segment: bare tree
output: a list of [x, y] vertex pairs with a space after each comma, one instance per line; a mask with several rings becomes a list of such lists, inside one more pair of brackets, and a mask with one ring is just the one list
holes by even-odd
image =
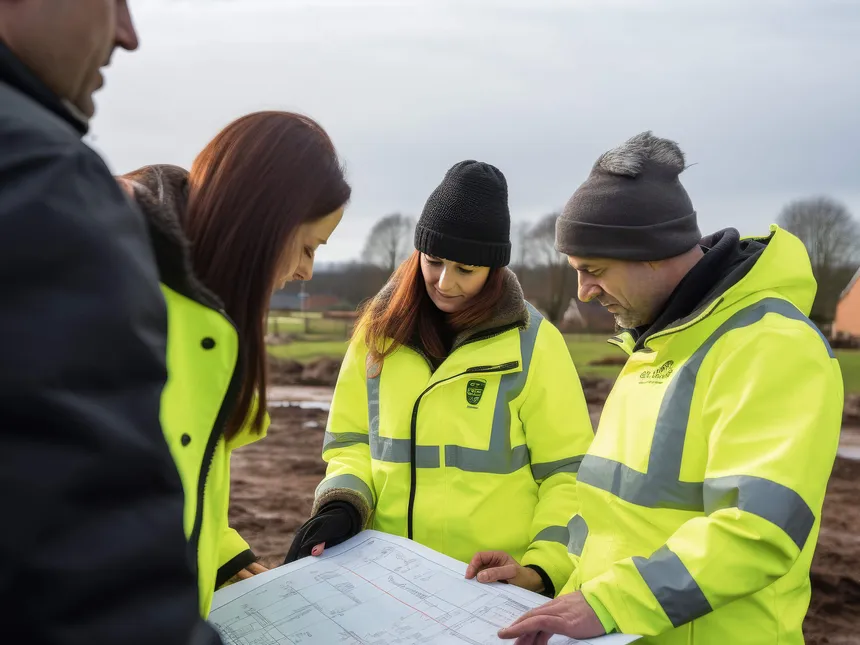
[[527, 221], [521, 221], [516, 223], [515, 227], [511, 230], [512, 246], [511, 261], [509, 268], [517, 274], [521, 284], [526, 278], [527, 265], [529, 261], [530, 244], [529, 239], [529, 235], [531, 228], [531, 223]]
[[543, 216], [530, 230], [528, 236], [528, 250], [526, 256], [532, 265], [545, 268], [549, 278], [545, 281], [545, 294], [543, 300], [544, 308], [551, 322], [558, 323], [566, 310], [570, 297], [567, 287], [570, 271], [566, 257], [555, 250], [555, 226], [559, 213], [555, 212]]
[[809, 254], [814, 277], [819, 285], [811, 317], [816, 321], [827, 323], [833, 320], [840, 293], [856, 268], [860, 247], [860, 227], [844, 205], [826, 196], [822, 196], [793, 201], [784, 207], [777, 220], [779, 225], [797, 236], [805, 245]]
[[363, 261], [374, 264], [386, 269], [390, 274], [408, 256], [412, 248], [412, 240], [415, 224], [414, 219], [399, 213], [393, 213], [378, 220], [371, 229], [367, 237], [363, 253]]

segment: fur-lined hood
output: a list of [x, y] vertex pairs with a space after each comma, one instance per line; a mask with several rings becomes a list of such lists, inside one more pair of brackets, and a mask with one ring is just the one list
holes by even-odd
[[222, 301], [199, 281], [193, 269], [189, 242], [182, 228], [182, 223], [188, 203], [188, 172], [181, 167], [170, 165], [150, 165], [118, 177], [128, 192], [132, 193], [134, 200], [144, 215], [149, 228], [161, 280], [165, 285], [186, 296], [217, 310], [223, 309]]

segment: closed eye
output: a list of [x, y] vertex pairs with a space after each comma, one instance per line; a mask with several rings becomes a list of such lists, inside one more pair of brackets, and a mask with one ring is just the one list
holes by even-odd
[[458, 271], [462, 274], [467, 275], [472, 274], [474, 271], [472, 269], [468, 269], [463, 267], [458, 267]]
[[304, 250], [307, 257], [313, 259], [315, 252], [313, 248], [306, 246]]

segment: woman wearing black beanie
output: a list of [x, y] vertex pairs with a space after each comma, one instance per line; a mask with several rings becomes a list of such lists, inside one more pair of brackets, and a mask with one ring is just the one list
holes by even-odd
[[470, 160], [454, 165], [428, 199], [415, 231], [415, 253], [399, 267], [383, 290], [365, 307], [341, 369], [334, 396], [323, 450], [328, 472], [316, 491], [313, 516], [299, 531], [285, 561], [319, 553], [367, 528], [404, 536], [469, 564], [467, 575], [484, 582], [503, 580], [553, 597], [565, 585], [574, 567], [567, 548], [584, 541], [583, 526], [577, 520], [576, 471], [594, 436], [580, 382], [561, 333], [525, 301], [515, 274], [506, 268], [510, 258], [510, 219], [505, 176], [492, 165]]

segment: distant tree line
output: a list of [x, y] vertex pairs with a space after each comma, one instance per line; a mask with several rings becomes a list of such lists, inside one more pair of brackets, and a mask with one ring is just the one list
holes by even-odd
[[[840, 294], [860, 265], [860, 227], [844, 205], [828, 197], [812, 197], [791, 202], [784, 207], [776, 220], [779, 225], [799, 237], [809, 252], [812, 270], [819, 287], [810, 317], [820, 325], [832, 322]], [[308, 293], [334, 295], [340, 299], [342, 309], [353, 309], [376, 294], [399, 264], [412, 253], [415, 218], [401, 213], [391, 213], [379, 219], [368, 233], [360, 260], [332, 265], [317, 270], [312, 281], [305, 286]], [[555, 323], [560, 322], [572, 299], [576, 297], [577, 279], [575, 272], [568, 266], [566, 257], [556, 252], [554, 247], [556, 212], [551, 212], [533, 222], [520, 222], [512, 232], [515, 253], [510, 267], [517, 275], [527, 297]], [[284, 289], [286, 293], [300, 293], [300, 283], [291, 283]]]

